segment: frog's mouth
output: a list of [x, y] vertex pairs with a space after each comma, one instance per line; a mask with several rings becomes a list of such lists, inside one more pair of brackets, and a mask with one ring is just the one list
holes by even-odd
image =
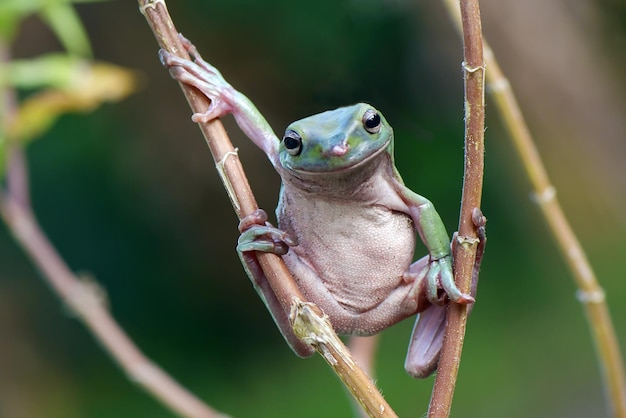
[[347, 140], [340, 145], [336, 145], [332, 148], [319, 156], [318, 163], [310, 163], [299, 165], [293, 164], [293, 161], [287, 161], [285, 165], [287, 169], [295, 173], [301, 173], [307, 175], [321, 175], [331, 173], [335, 173], [359, 168], [369, 163], [383, 153], [389, 148], [392, 139], [390, 138], [375, 149], [367, 148], [359, 150], [359, 146], [352, 148]]

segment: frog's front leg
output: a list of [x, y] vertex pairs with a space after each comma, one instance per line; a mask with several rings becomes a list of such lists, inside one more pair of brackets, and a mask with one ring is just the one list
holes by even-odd
[[267, 214], [260, 209], [242, 220], [239, 225], [241, 235], [238, 241], [237, 250], [243, 265], [257, 292], [263, 301], [286, 341], [295, 353], [302, 358], [312, 355], [314, 351], [311, 346], [305, 343], [294, 335], [291, 326], [288, 315], [283, 309], [268, 281], [256, 257], [256, 251], [274, 253], [278, 255], [284, 255], [288, 250], [288, 246], [297, 244], [289, 239], [285, 232], [271, 226], [267, 221]]
[[398, 190], [408, 206], [410, 215], [417, 231], [428, 250], [429, 256], [428, 264], [425, 271], [412, 266], [407, 276], [421, 286], [421, 279], [424, 275], [426, 280], [427, 298], [431, 303], [441, 305], [446, 301], [439, 296], [439, 289], [443, 288], [449, 299], [457, 303], [465, 304], [474, 302], [474, 298], [469, 294], [461, 292], [455, 283], [452, 268], [452, 258], [450, 240], [442, 220], [431, 202], [427, 199], [412, 191], [398, 181], [397, 186]]
[[159, 55], [162, 64], [169, 69], [171, 76], [182, 83], [195, 87], [211, 101], [209, 108], [203, 113], [196, 113], [191, 118], [196, 122], [207, 122], [213, 119], [232, 113], [237, 123], [242, 130], [257, 146], [263, 150], [273, 163], [276, 156], [279, 140], [263, 116], [248, 98], [229, 84], [215, 67], [204, 61], [193, 44], [180, 34], [181, 42], [190, 56], [191, 60], [181, 58], [161, 49]]

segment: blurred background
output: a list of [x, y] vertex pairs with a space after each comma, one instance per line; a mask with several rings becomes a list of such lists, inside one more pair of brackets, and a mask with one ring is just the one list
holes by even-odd
[[[235, 417], [348, 416], [351, 409], [340, 383], [321, 359], [298, 360], [284, 343], [246, 277], [235, 252], [238, 225], [205, 144], [176, 83], [158, 63], [156, 43], [135, 1], [113, 1], [78, 5], [98, 59], [133, 68], [141, 77], [140, 90], [122, 103], [103, 106], [93, 113], [68, 115], [28, 148], [34, 209], [50, 239], [75, 271], [92, 274], [108, 292], [112, 314], [150, 358], [211, 405]], [[433, 200], [450, 232], [456, 230], [462, 178], [463, 99], [460, 42], [440, 2], [391, 0], [249, 1], [210, 2], [186, 0], [167, 4], [177, 26], [235, 87], [251, 97], [278, 133], [291, 121], [338, 106], [366, 100], [381, 110], [395, 129], [397, 164], [408, 186]], [[620, 0], [482, 1], [484, 31], [518, 95], [562, 203], [605, 289], [622, 348], [626, 348], [626, 243], [626, 94], [626, 5]], [[599, 417], [607, 414], [589, 330], [570, 275], [529, 196], [529, 184], [488, 99], [483, 210], [488, 219], [488, 249], [484, 260], [476, 306], [470, 319], [452, 417]], [[171, 413], [129, 381], [50, 290], [2, 224], [0, 228], [0, 416], [4, 418], [173, 417]], [[433, 380], [417, 381], [404, 374], [403, 363], [413, 321], [407, 320], [384, 332], [377, 362], [379, 387], [400, 416], [419, 416], [426, 411]], [[261, 208], [274, 211], [280, 180], [264, 157], [226, 117], [224, 121], [246, 169]], [[49, 29], [35, 18], [24, 21], [11, 53], [22, 59], [61, 48]]]

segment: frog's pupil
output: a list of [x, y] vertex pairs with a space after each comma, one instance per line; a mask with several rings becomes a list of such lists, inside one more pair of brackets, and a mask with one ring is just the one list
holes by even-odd
[[380, 116], [376, 113], [374, 113], [367, 118], [365, 122], [367, 128], [372, 129], [376, 128], [380, 123]]
[[284, 141], [285, 147], [288, 149], [294, 149], [298, 147], [299, 147], [299, 143], [300, 143], [298, 139], [289, 136], [285, 136]]
[[290, 155], [297, 156], [301, 153], [302, 149], [302, 139], [300, 135], [296, 132], [291, 130], [287, 130], [283, 138], [283, 142], [285, 147], [287, 151]]

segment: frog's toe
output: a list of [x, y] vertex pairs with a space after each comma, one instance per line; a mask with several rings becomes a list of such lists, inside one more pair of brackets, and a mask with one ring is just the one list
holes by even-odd
[[190, 56], [193, 61], [208, 72], [220, 77], [222, 77], [220, 72], [213, 66], [204, 60], [193, 43], [186, 38], [179, 32], [179, 38], [185, 50]]
[[[160, 49], [158, 52], [159, 59], [162, 65], [170, 70], [170, 74], [173, 69], [185, 65], [185, 60], [169, 52], [164, 49]], [[173, 73], [172, 76], [175, 78]]]
[[191, 55], [196, 56], [198, 55], [197, 50], [194, 44], [181, 33], [179, 33], [178, 36], [181, 43], [185, 50]]
[[454, 277], [452, 271], [451, 260], [450, 256], [436, 261], [440, 266], [440, 279], [441, 287], [444, 289], [450, 300], [456, 303], [463, 304], [473, 303], [475, 300], [470, 294], [461, 292], [454, 281]]
[[238, 240], [237, 251], [241, 252], [250, 251], [270, 252], [279, 255], [283, 255], [287, 253], [290, 246], [296, 245], [296, 242], [290, 238], [286, 232], [274, 227], [267, 225], [254, 225], [242, 232]]
[[194, 113], [192, 116], [192, 121], [196, 123], [206, 123], [212, 120], [220, 117], [227, 113], [224, 109], [226, 107], [221, 104], [222, 101], [217, 98], [212, 98], [208, 109], [203, 113]]
[[279, 241], [263, 240], [257, 240], [255, 241], [245, 242], [237, 244], [237, 251], [242, 253], [244, 252], [255, 251], [271, 253], [278, 255], [283, 255], [287, 253], [289, 248], [288, 245], [283, 242]]
[[441, 305], [445, 302], [445, 298], [439, 295], [439, 278], [442, 272], [442, 268], [439, 264], [435, 262], [430, 265], [426, 278], [427, 278], [427, 298], [430, 303], [437, 305]]
[[242, 233], [247, 230], [254, 226], [260, 225], [265, 226], [268, 220], [268, 215], [264, 210], [259, 208], [250, 214], [246, 216], [241, 219], [238, 226], [238, 230]]

